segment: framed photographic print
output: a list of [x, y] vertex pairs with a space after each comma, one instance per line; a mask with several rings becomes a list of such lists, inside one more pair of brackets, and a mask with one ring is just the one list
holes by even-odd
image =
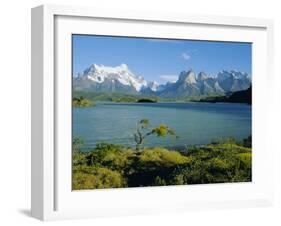
[[129, 12], [46, 5], [32, 9], [32, 216], [44, 220], [137, 214], [202, 209], [270, 205], [273, 199], [272, 180], [269, 176], [272, 172], [272, 151], [266, 142], [266, 119], [269, 106], [265, 105], [272, 75], [272, 21], [261, 19], [165, 14], [156, 14], [152, 12]]

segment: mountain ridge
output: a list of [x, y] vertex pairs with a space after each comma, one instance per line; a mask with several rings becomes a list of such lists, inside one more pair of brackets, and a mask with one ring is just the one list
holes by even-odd
[[251, 86], [251, 77], [246, 73], [235, 70], [228, 71], [224, 70], [220, 72], [215, 76], [211, 76], [202, 71], [197, 74], [191, 69], [187, 71], [180, 72], [177, 81], [173, 83], [169, 82], [160, 85], [154, 81], [146, 81], [143, 76], [135, 75], [125, 63], [115, 67], [111, 67], [102, 65], [93, 64], [77, 76], [73, 78], [73, 87], [75, 91], [106, 92], [117, 92], [131, 94], [139, 94], [154, 95], [167, 98], [176, 98], [214, 94], [224, 94], [230, 92], [234, 92], [247, 89]]

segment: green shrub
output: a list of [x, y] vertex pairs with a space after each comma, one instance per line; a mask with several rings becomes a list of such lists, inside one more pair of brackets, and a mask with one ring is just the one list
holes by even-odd
[[139, 158], [142, 163], [148, 162], [152, 162], [159, 165], [166, 166], [172, 166], [174, 165], [186, 163], [190, 161], [190, 159], [189, 158], [182, 155], [179, 152], [175, 151], [171, 151], [163, 148], [157, 147], [156, 148], [150, 149], [145, 149], [141, 154]]
[[173, 172], [175, 184], [200, 184], [211, 183], [234, 182], [238, 182], [251, 181], [251, 160], [252, 158], [251, 149], [240, 146], [235, 143], [220, 142], [220, 143], [208, 145], [204, 147], [197, 148], [193, 148], [185, 154], [190, 157], [190, 162], [179, 167]]
[[73, 189], [111, 188], [120, 187], [160, 186], [165, 185], [176, 185], [197, 184], [252, 181], [252, 154], [251, 149], [230, 139], [231, 140], [221, 140], [218, 142], [203, 146], [197, 147], [191, 147], [182, 152], [174, 151], [159, 147], [145, 149], [140, 152], [119, 145], [103, 143], [98, 144], [95, 149], [90, 152], [83, 153], [78, 151], [73, 154]]
[[154, 181], [153, 186], [163, 186], [167, 185], [165, 179], [161, 178], [160, 176], [156, 176]]
[[111, 170], [106, 168], [97, 168], [92, 174], [84, 173], [79, 172], [73, 173], [73, 188], [74, 190], [85, 189], [92, 189], [111, 188], [117, 188], [124, 187], [126, 186], [126, 182], [120, 173]]
[[124, 148], [123, 146], [119, 145], [109, 144], [105, 143], [101, 143], [96, 145], [96, 148], [85, 157], [87, 165], [91, 166], [102, 167], [106, 167], [114, 170], [118, 170], [122, 171], [130, 162], [129, 158], [133, 156], [135, 154], [132, 150]]

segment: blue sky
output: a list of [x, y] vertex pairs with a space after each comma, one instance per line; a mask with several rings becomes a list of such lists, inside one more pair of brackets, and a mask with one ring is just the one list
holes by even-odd
[[252, 61], [251, 56], [252, 55], [251, 44], [247, 43], [223, 42], [200, 41], [188, 40], [155, 39], [145, 38], [133, 38], [87, 35], [73, 35], [73, 72], [74, 76], [88, 68], [92, 63], [101, 64], [108, 66], [117, 66], [123, 63], [127, 64], [129, 68], [134, 74], [143, 76], [147, 81], [156, 81], [161, 84], [176, 79], [179, 73], [184, 70], [193, 69], [197, 73], [203, 71], [208, 74], [215, 75], [222, 70], [232, 70], [234, 69], [251, 74]]

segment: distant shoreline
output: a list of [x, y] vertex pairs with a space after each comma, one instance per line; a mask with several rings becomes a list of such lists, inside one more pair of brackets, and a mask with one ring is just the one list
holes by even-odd
[[73, 91], [73, 98], [75, 99], [83, 97], [85, 99], [87, 99], [95, 103], [98, 102], [122, 103], [181, 103], [200, 102], [204, 102], [213, 103], [222, 102], [229, 103], [227, 102], [236, 103], [246, 103], [251, 104], [251, 86], [249, 89], [240, 91], [221, 94], [213, 94], [194, 96], [187, 96], [171, 98], [168, 98], [155, 95], [138, 95], [122, 93], [108, 92], [103, 93], [95, 92]]
[[[246, 103], [240, 102], [242, 103], [234, 102], [221, 102], [201, 101], [196, 101], [178, 102], [160, 102], [162, 101], [156, 102], [123, 102], [105, 101], [97, 101], [93, 107], [95, 107], [100, 104], [117, 105], [135, 105], [148, 104], [154, 106], [152, 105], [163, 104], [199, 104], [235, 104], [252, 106]], [[75, 108], [79, 108], [80, 107], [72, 106]]]

